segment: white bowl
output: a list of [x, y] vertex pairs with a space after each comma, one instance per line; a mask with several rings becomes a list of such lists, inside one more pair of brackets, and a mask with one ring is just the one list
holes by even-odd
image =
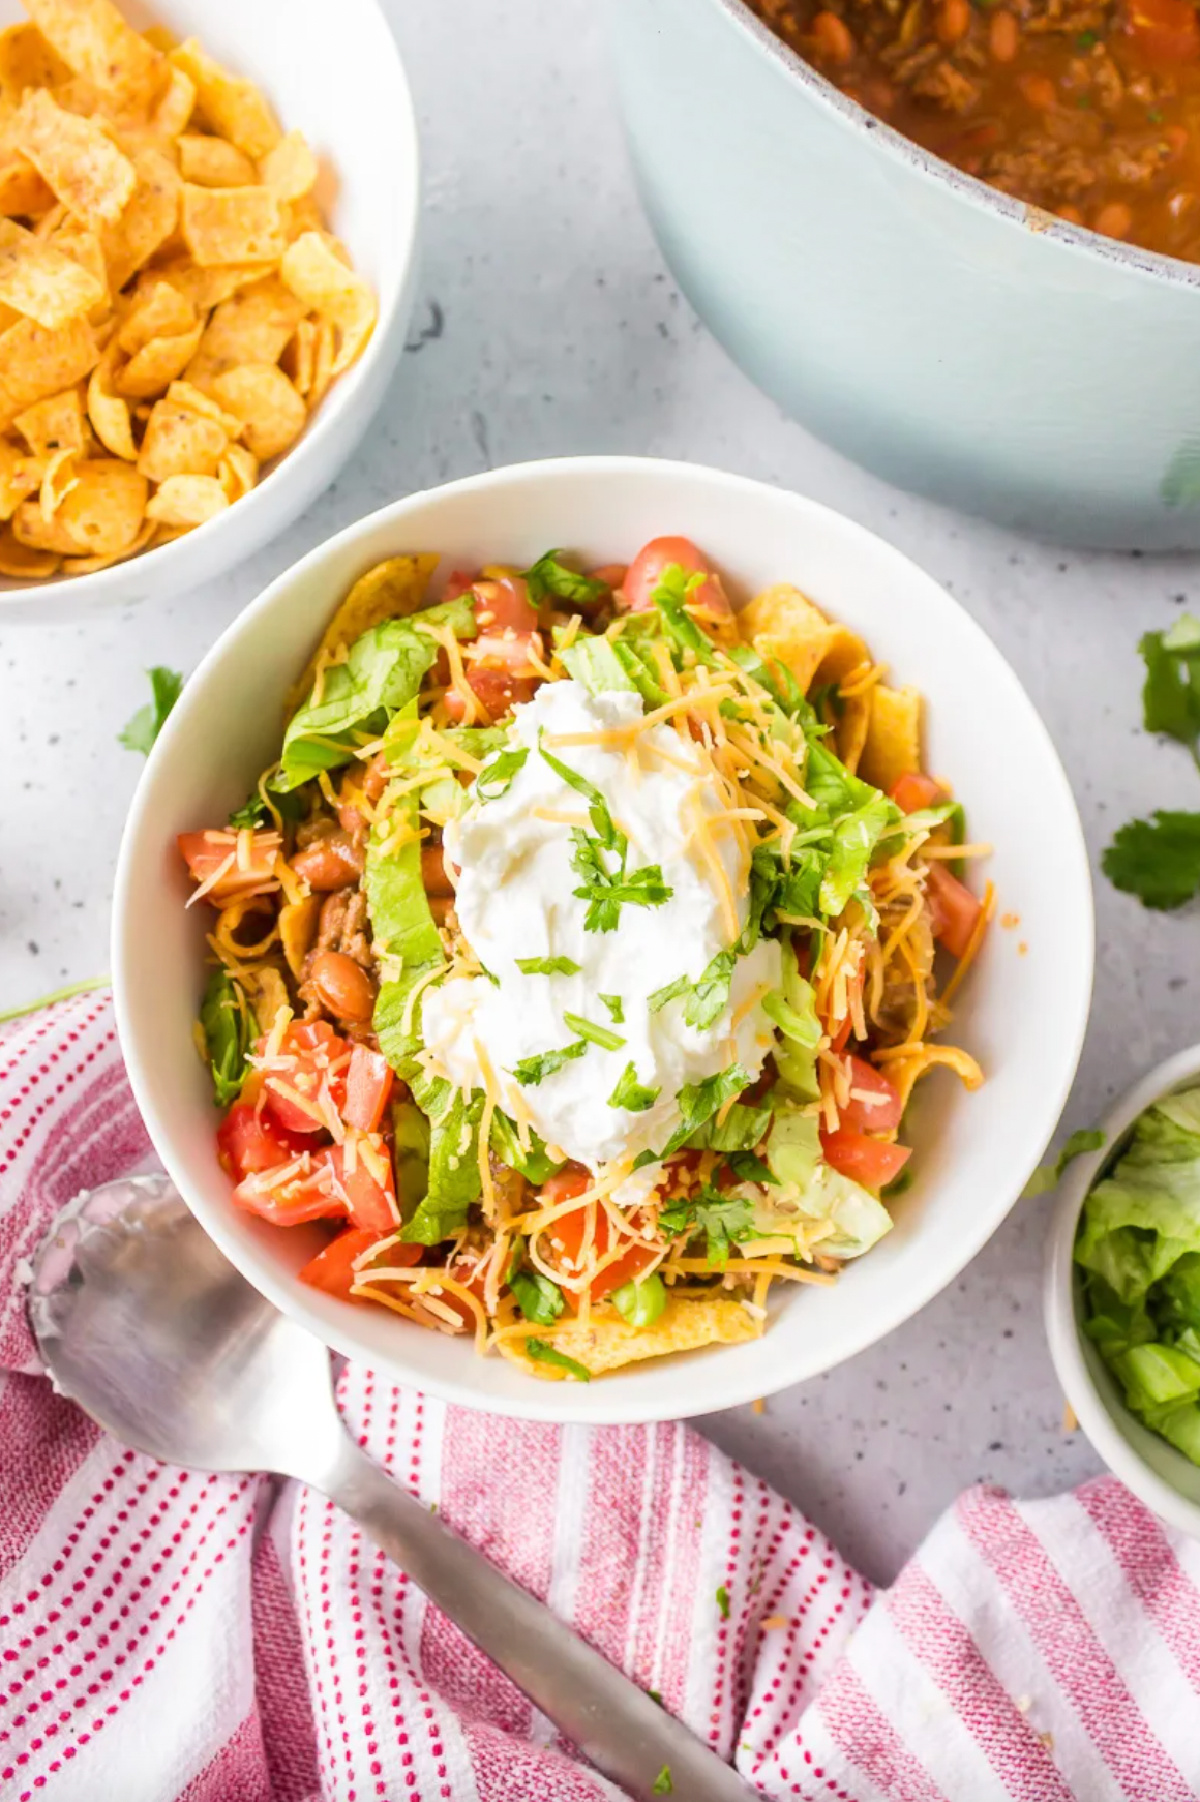
[[[113, 963], [121, 1038], [135, 1093], [160, 1156], [207, 1230], [257, 1287], [326, 1341], [390, 1377], [470, 1405], [527, 1417], [618, 1422], [679, 1417], [740, 1403], [813, 1375], [860, 1351], [911, 1315], [958, 1273], [1005, 1217], [1052, 1133], [1074, 1075], [1088, 1008], [1092, 965], [1092, 915], [1087, 858], [1070, 789], [1044, 727], [1008, 665], [955, 600], [893, 548], [825, 507], [768, 486], [686, 464], [597, 456], [516, 466], [412, 496], [358, 522], [283, 574], [228, 630], [191, 678], [151, 757], [130, 811], [117, 870]], [[490, 561], [527, 563], [549, 546], [569, 546], [594, 563], [630, 557], [641, 543], [662, 532], [692, 535], [745, 595], [785, 577], [865, 635], [875, 654], [929, 698], [928, 766], [951, 777], [968, 808], [973, 834], [997, 847], [990, 866], [1003, 908], [1018, 912], [1029, 954], [1019, 955], [1018, 933], [994, 930], [964, 993], [957, 1031], [990, 1075], [985, 1088], [969, 1096], [943, 1071], [930, 1078], [915, 1114], [915, 1186], [897, 1205], [895, 1231], [829, 1289], [804, 1288], [780, 1300], [763, 1340], [636, 1366], [587, 1385], [540, 1382], [498, 1358], [480, 1359], [462, 1342], [302, 1288], [294, 1274], [317, 1240], [273, 1229], [235, 1209], [212, 1148], [217, 1116], [190, 1034], [203, 982], [203, 921], [183, 908], [189, 888], [175, 848], [175, 833], [224, 818], [279, 748], [281, 700], [349, 582], [378, 559], [402, 551], [439, 550], [444, 570]]]
[[1078, 1158], [1063, 1177], [1047, 1248], [1044, 1301], [1047, 1333], [1054, 1366], [1067, 1399], [1089, 1441], [1116, 1476], [1167, 1524], [1200, 1539], [1200, 1469], [1159, 1435], [1152, 1432], [1126, 1407], [1120, 1387], [1095, 1347], [1083, 1332], [1083, 1283], [1073, 1256], [1080, 1213], [1090, 1188], [1140, 1114], [1159, 1099], [1200, 1079], [1200, 1044], [1182, 1051], [1154, 1068], [1117, 1101], [1101, 1123], [1106, 1138], [1102, 1148]]
[[[217, 60], [261, 85], [286, 129], [302, 129], [322, 163], [321, 195], [331, 188], [330, 222], [378, 296], [379, 320], [362, 358], [333, 384], [300, 439], [251, 492], [210, 523], [168, 544], [94, 574], [30, 583], [0, 582], [0, 619], [54, 622], [85, 617], [97, 608], [140, 602], [189, 590], [242, 560], [291, 522], [334, 479], [381, 401], [405, 338], [414, 297], [419, 211], [419, 151], [413, 103], [397, 47], [376, 0], [252, 0], [155, 0], [153, 6], [121, 0], [122, 8], [138, 28], [160, 22], [181, 39], [194, 34]], [[0, 27], [27, 17], [18, 0], [0, 0]]]

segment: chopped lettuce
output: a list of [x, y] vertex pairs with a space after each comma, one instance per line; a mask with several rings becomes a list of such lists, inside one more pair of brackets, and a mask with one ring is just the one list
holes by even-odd
[[467, 1099], [443, 1079], [428, 1076], [417, 1058], [421, 1045], [418, 1002], [406, 1031], [405, 1016], [414, 986], [427, 979], [436, 962], [403, 971], [399, 979], [382, 984], [373, 1016], [373, 1029], [392, 1068], [410, 1085], [415, 1103], [429, 1123], [427, 1187], [403, 1229], [404, 1240], [433, 1245], [461, 1230], [467, 1223], [470, 1206], [478, 1199], [482, 1188], [478, 1154], [478, 1138], [485, 1097], [477, 1091]]
[[427, 1192], [401, 1233], [404, 1240], [433, 1246], [463, 1229], [467, 1223], [471, 1205], [480, 1198], [482, 1186], [478, 1154], [479, 1131], [485, 1098], [479, 1091], [467, 1098], [440, 1079], [428, 1080], [425, 1095], [413, 1091], [420, 1106], [429, 1100], [430, 1148]]
[[402, 1221], [407, 1222], [412, 1219], [428, 1190], [430, 1130], [427, 1118], [413, 1100], [404, 1100], [394, 1104], [392, 1111], [393, 1137], [393, 1160], [397, 1198]]
[[317, 701], [310, 695], [291, 720], [285, 733], [280, 770], [272, 782], [281, 793], [294, 789], [318, 774], [353, 760], [362, 743], [382, 732], [394, 715], [417, 696], [423, 676], [432, 666], [440, 650], [436, 639], [420, 626], [448, 625], [460, 639], [474, 637], [476, 629], [473, 607], [467, 598], [461, 597], [404, 619], [392, 619], [363, 633], [350, 647], [345, 661], [325, 668]]
[[763, 1009], [778, 1030], [775, 1058], [780, 1081], [791, 1095], [809, 1101], [817, 1099], [819, 1092], [816, 1070], [816, 1054], [822, 1030], [816, 1014], [814, 988], [800, 972], [797, 956], [789, 940], [781, 941], [781, 985], [764, 998]]
[[222, 967], [213, 971], [206, 988], [200, 1011], [200, 1023], [204, 1038], [216, 1105], [224, 1110], [237, 1100], [247, 1069], [247, 1054], [254, 1034], [244, 998], [227, 971]]
[[493, 1113], [490, 1136], [490, 1148], [501, 1163], [516, 1171], [535, 1187], [540, 1187], [553, 1173], [562, 1168], [562, 1164], [551, 1159], [541, 1138], [534, 1130], [530, 1128], [530, 1149], [523, 1151], [515, 1124], [499, 1107]]
[[592, 694], [617, 691], [636, 692], [636, 685], [626, 670], [612, 642], [603, 637], [586, 636], [577, 639], [558, 653], [569, 674]]
[[[416, 794], [411, 792], [393, 800], [387, 815], [372, 827], [365, 857], [364, 885], [374, 944], [389, 956], [400, 958], [405, 969], [426, 965], [442, 956], [441, 938], [431, 912], [422, 877]], [[407, 826], [408, 834], [398, 846], [394, 840]]]
[[892, 1219], [886, 1207], [873, 1194], [821, 1161], [818, 1117], [787, 1107], [776, 1110], [766, 1150], [767, 1162], [779, 1186], [779, 1193], [762, 1196], [755, 1204], [754, 1226], [757, 1236], [795, 1235], [800, 1227], [828, 1221], [836, 1228], [833, 1234], [820, 1240], [820, 1252], [843, 1260], [859, 1257], [869, 1250], [891, 1229]]
[[1085, 1329], [1121, 1386], [1129, 1409], [1200, 1465], [1200, 1086], [1165, 1098], [1139, 1116], [1126, 1148], [1084, 1202], [1074, 1256], [1084, 1273]]

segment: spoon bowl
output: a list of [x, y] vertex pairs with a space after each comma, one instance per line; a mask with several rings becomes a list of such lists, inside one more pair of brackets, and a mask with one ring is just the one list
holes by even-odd
[[31, 1328], [55, 1386], [122, 1441], [156, 1458], [204, 1470], [273, 1472], [303, 1479], [341, 1506], [444, 1612], [515, 1682], [591, 1763], [640, 1802], [661, 1794], [664, 1767], [674, 1792], [692, 1802], [752, 1802], [753, 1791], [678, 1721], [376, 1466], [347, 1433], [336, 1410], [327, 1347], [283, 1315], [241, 1276], [206, 1235], [165, 1175], [127, 1178], [79, 1196], [61, 1215], [35, 1258], [28, 1303]]

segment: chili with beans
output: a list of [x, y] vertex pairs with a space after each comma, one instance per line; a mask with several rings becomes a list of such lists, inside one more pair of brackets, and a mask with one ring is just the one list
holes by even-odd
[[897, 0], [749, 0], [752, 10], [830, 81], [912, 140], [993, 186], [1078, 225], [1186, 260], [1200, 261], [1200, 20], [1190, 0]]

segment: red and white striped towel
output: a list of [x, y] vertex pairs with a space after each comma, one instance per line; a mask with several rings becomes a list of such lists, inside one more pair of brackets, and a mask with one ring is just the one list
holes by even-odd
[[[1183, 1802], [1200, 1794], [1200, 1550], [1170, 1535], [1112, 1479], [1030, 1507], [976, 1487], [940, 1522], [891, 1590], [878, 1596], [792, 1507], [683, 1426], [567, 1430], [488, 1418], [390, 1388], [351, 1366], [341, 1381], [341, 1406], [370, 1452], [737, 1765], [765, 1795], [857, 1802]], [[40, 1376], [21, 1305], [20, 1272], [56, 1210], [76, 1193], [146, 1162], [150, 1150], [125, 1081], [107, 996], [90, 995], [33, 1017], [0, 1035], [0, 1790], [4, 1802], [293, 1802], [320, 1797], [346, 1802], [595, 1802], [618, 1792], [572, 1761], [518, 1692], [331, 1505], [300, 1489], [165, 1468], [108, 1440]]]

